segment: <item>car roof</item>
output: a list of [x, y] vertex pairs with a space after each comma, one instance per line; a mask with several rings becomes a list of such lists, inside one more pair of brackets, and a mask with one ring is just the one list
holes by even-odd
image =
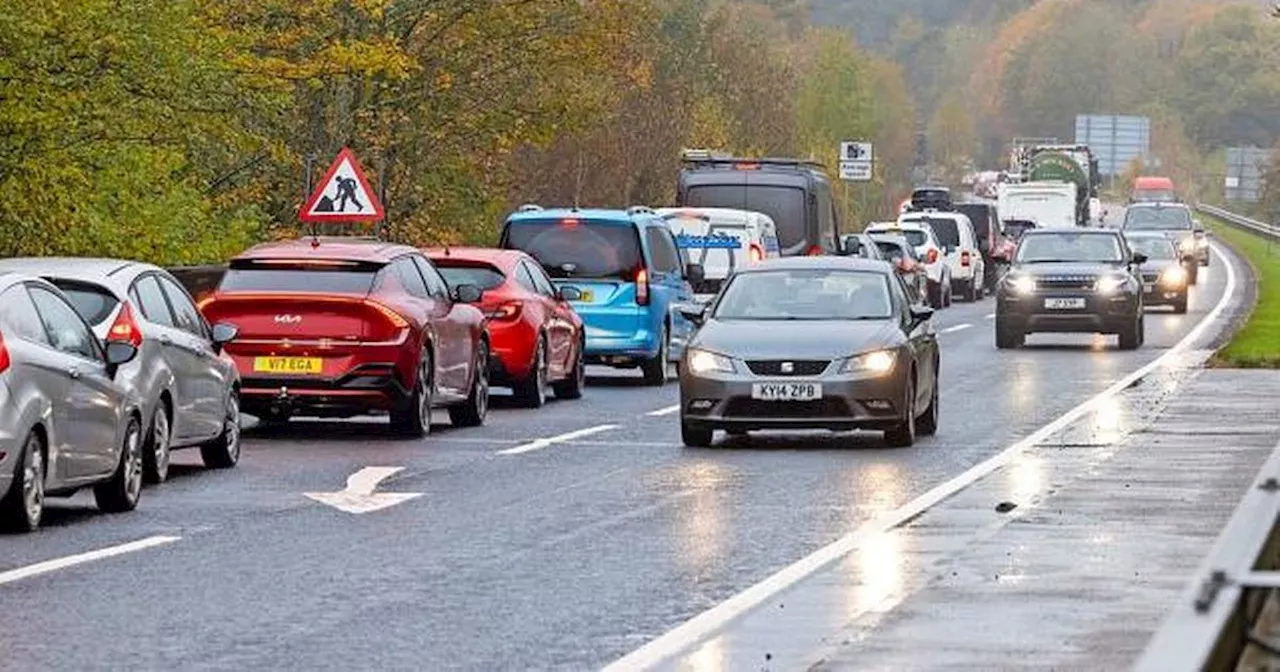
[[737, 270], [736, 273], [750, 273], [783, 270], [831, 270], [868, 271], [884, 273], [889, 271], [893, 268], [884, 261], [852, 256], [798, 256], [769, 258]]
[[1118, 237], [1123, 237], [1124, 234], [1120, 231], [1112, 229], [1068, 228], [1034, 228], [1024, 233], [1023, 236], [1038, 236], [1068, 234], [1077, 235], [1109, 236]]
[[405, 245], [372, 239], [348, 237], [308, 237], [296, 239], [268, 242], [255, 245], [234, 258], [238, 260], [269, 259], [279, 258], [379, 262], [387, 262], [406, 253], [417, 252], [416, 248]]
[[[875, 233], [884, 233], [891, 232], [895, 230], [908, 231], [922, 231], [926, 232], [931, 231], [924, 223], [910, 221], [898, 222], [883, 224], [879, 224], [868, 227], [868, 232]], [[879, 229], [879, 231], [873, 231], [873, 229]]]
[[714, 219], [748, 222], [752, 221], [773, 223], [772, 219], [766, 214], [751, 210], [713, 207], [669, 207], [656, 209], [657, 214], [663, 217], [683, 213], [694, 213], [707, 216]]
[[1190, 207], [1184, 203], [1173, 201], [1144, 201], [1128, 204], [1127, 209], [1175, 209], [1190, 210]]
[[663, 223], [656, 213], [648, 210], [634, 213], [620, 209], [586, 209], [564, 208], [549, 208], [543, 209], [517, 211], [508, 216], [507, 222], [542, 221], [564, 219], [574, 219], [610, 223], [624, 224], [631, 223], [643, 225]]
[[532, 259], [527, 254], [519, 250], [472, 247], [435, 247], [421, 250], [433, 261], [457, 260], [489, 263], [507, 268], [512, 267], [522, 259]]
[[15, 257], [0, 260], [0, 269], [14, 271], [39, 276], [49, 275], [93, 281], [117, 274], [133, 266], [149, 269], [159, 268], [148, 264], [125, 260], [105, 258], [51, 257]]
[[1155, 239], [1168, 240], [1168, 237], [1163, 233], [1157, 230], [1148, 230], [1124, 231], [1122, 235], [1127, 238], [1151, 238]]

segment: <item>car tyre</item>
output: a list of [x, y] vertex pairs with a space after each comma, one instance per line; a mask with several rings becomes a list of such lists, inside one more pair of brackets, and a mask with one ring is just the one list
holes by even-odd
[[1188, 310], [1188, 298], [1185, 294], [1176, 300], [1172, 305], [1173, 311], [1176, 314], [1185, 314]]
[[1203, 267], [1208, 267], [1210, 264], [1211, 254], [1206, 254], [1203, 258], [1199, 260], [1199, 265]]
[[420, 357], [419, 367], [413, 389], [403, 406], [392, 411], [390, 421], [393, 429], [396, 433], [409, 438], [422, 438], [430, 433], [431, 412], [433, 405], [432, 357], [429, 350], [424, 349]]
[[548, 359], [545, 344], [545, 339], [540, 336], [535, 347], [534, 357], [530, 376], [518, 383], [514, 391], [517, 398], [525, 408], [540, 408], [546, 403], [547, 397], [546, 391], [547, 383]]
[[928, 304], [935, 309], [941, 309], [943, 306], [943, 295], [941, 283], [934, 285], [926, 285], [926, 291]]
[[947, 308], [951, 307], [953, 300], [953, 293], [951, 290], [951, 283], [948, 281], [945, 285], [943, 299], [943, 308]]
[[966, 302], [976, 302], [979, 297], [979, 290], [976, 278], [974, 278], [967, 282], [963, 291], [963, 297]]
[[711, 446], [714, 438], [714, 431], [706, 428], [693, 426], [681, 419], [681, 436], [683, 444], [688, 447], [705, 448]]
[[131, 417], [126, 427], [119, 462], [110, 479], [94, 487], [95, 500], [100, 510], [107, 513], [119, 513], [131, 511], [137, 507], [143, 482], [143, 456], [141, 423], [137, 417]]
[[1025, 334], [1007, 324], [1002, 320], [997, 317], [995, 332], [995, 340], [997, 349], [1014, 349], [1022, 347], [1025, 342]]
[[1198, 264], [1191, 264], [1188, 269], [1188, 279], [1187, 281], [1189, 285], [1198, 285], [1198, 276], [1199, 268]]
[[170, 410], [167, 402], [162, 401], [157, 404], [151, 428], [143, 451], [144, 482], [150, 484], [159, 484], [167, 480], [169, 470], [172, 435], [170, 419]]
[[474, 373], [470, 392], [467, 399], [463, 404], [449, 407], [449, 413], [452, 424], [458, 427], [475, 427], [483, 425], [487, 416], [489, 404], [489, 386], [488, 375], [489, 351], [487, 342], [481, 341], [477, 348]]
[[1121, 350], [1134, 350], [1141, 346], [1143, 338], [1144, 323], [1140, 314], [1132, 324], [1122, 329], [1118, 334], [1118, 345]]
[[892, 448], [910, 447], [914, 445], [916, 436], [917, 418], [915, 406], [915, 381], [914, 376], [908, 380], [906, 388], [903, 421], [896, 426], [884, 432], [884, 440]]
[[39, 526], [43, 515], [45, 468], [43, 439], [35, 430], [27, 438], [23, 445], [23, 453], [15, 462], [15, 473], [8, 493], [0, 502], [0, 530], [7, 532], [26, 533], [35, 531]]
[[575, 362], [569, 377], [553, 384], [553, 390], [557, 399], [580, 399], [583, 395], [583, 390], [585, 383], [585, 341], [580, 339], [576, 349]]
[[[936, 434], [939, 423], [939, 387], [936, 382], [936, 377], [928, 408], [916, 419], [916, 433], [920, 436], [932, 436]], [[938, 370], [935, 365], [935, 372]]]
[[644, 384], [648, 386], [662, 386], [668, 382], [669, 363], [669, 328], [664, 325], [659, 346], [659, 350], [656, 356], [644, 361], [641, 366]]
[[237, 391], [233, 390], [228, 394], [224, 416], [223, 430], [219, 437], [208, 443], [201, 446], [201, 457], [206, 468], [217, 469], [227, 469], [237, 465], [241, 455], [241, 416], [239, 395]]

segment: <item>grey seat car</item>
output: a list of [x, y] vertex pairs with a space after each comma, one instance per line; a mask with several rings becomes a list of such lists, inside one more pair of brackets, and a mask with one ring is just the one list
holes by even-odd
[[28, 532], [38, 528], [43, 514], [45, 496], [68, 496], [85, 487], [93, 487], [98, 507], [105, 512], [124, 512], [136, 508], [142, 486], [142, 418], [140, 404], [130, 385], [120, 379], [120, 367], [135, 359], [138, 348], [127, 342], [107, 343], [96, 337], [65, 295], [47, 281], [31, 276], [0, 271], [0, 527], [8, 531]]
[[232, 360], [223, 353], [223, 346], [236, 337], [236, 328], [229, 324], [208, 325], [187, 290], [166, 271], [150, 264], [110, 259], [57, 258], [17, 258], [0, 261], [0, 271], [11, 270], [41, 276], [62, 290], [102, 340], [129, 342], [140, 350], [136, 360], [122, 367], [118, 375], [121, 382], [134, 387], [141, 401], [144, 430], [144, 475], [147, 482], [158, 483], [168, 479], [171, 449], [200, 446], [204, 465], [215, 469], [235, 466], [240, 456], [239, 374]]

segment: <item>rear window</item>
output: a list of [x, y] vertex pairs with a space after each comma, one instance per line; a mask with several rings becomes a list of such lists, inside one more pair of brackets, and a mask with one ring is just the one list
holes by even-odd
[[1176, 207], [1144, 207], [1127, 209], [1123, 225], [1124, 230], [1189, 230], [1193, 228], [1190, 213], [1186, 210]]
[[522, 250], [538, 261], [550, 276], [558, 278], [617, 278], [630, 281], [644, 264], [637, 232], [633, 225], [573, 220], [523, 220], [509, 223], [503, 241], [503, 248]]
[[791, 248], [809, 241], [806, 213], [806, 200], [804, 190], [797, 187], [725, 185], [703, 185], [689, 188], [683, 205], [690, 207], [715, 207], [755, 211], [769, 216], [775, 224], [778, 242], [783, 249]]
[[246, 291], [251, 292], [300, 292], [366, 295], [372, 290], [377, 274], [383, 265], [354, 262], [333, 262], [325, 265], [254, 260], [250, 261], [234, 261], [223, 277], [219, 287], [220, 292]]
[[1174, 192], [1166, 189], [1138, 189], [1133, 192], [1132, 199], [1136, 202], [1168, 202], [1176, 200]]
[[888, 242], [877, 241], [876, 244], [884, 256], [888, 257], [891, 260], [896, 261], [906, 256], [902, 247]]
[[108, 290], [90, 284], [49, 278], [50, 282], [62, 290], [70, 300], [73, 306], [89, 324], [96, 326], [102, 324], [112, 314], [120, 302]]
[[[958, 248], [960, 244], [960, 237], [958, 225], [955, 220], [942, 218], [924, 218], [914, 221], [920, 221], [928, 225], [933, 231], [938, 240], [938, 243], [945, 249], [950, 250]], [[923, 240], [921, 243], [911, 243], [915, 245], [923, 244]]]
[[899, 235], [905, 238], [909, 244], [915, 247], [924, 246], [928, 241], [928, 236], [924, 231], [916, 229], [904, 229], [900, 230], [881, 230], [876, 232], [879, 233], [893, 235]]
[[466, 284], [474, 285], [485, 291], [499, 287], [505, 282], [506, 278], [498, 269], [490, 265], [467, 265], [433, 259], [432, 262], [451, 288]]

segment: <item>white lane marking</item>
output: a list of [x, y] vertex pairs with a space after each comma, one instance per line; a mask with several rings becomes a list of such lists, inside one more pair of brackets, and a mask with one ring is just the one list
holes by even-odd
[[965, 323], [963, 324], [957, 325], [940, 330], [939, 333], [942, 334], [952, 333], [964, 330], [974, 326], [970, 323]]
[[149, 537], [131, 542], [83, 553], [50, 560], [3, 572], [0, 572], [0, 585], [9, 583], [85, 563], [138, 551], [179, 541], [182, 537], [161, 535]]
[[337, 492], [317, 493], [304, 493], [305, 496], [313, 500], [352, 514], [362, 514], [391, 507], [422, 496], [422, 493], [375, 493], [376, 488], [385, 479], [403, 470], [405, 467], [365, 467], [348, 477], [345, 489]]
[[647, 416], [654, 417], [663, 416], [675, 413], [681, 409], [679, 404], [669, 406], [646, 413]]
[[1087, 414], [1133, 383], [1182, 353], [1203, 334], [1225, 309], [1236, 289], [1234, 263], [1219, 250], [1215, 250], [1226, 261], [1227, 283], [1222, 295], [1215, 307], [1180, 341], [1159, 357], [1114, 383], [1104, 391], [1085, 401], [1035, 432], [999, 453], [893, 510], [881, 515], [828, 545], [678, 626], [605, 668], [605, 672], [651, 668], [679, 654], [717, 632], [732, 621], [774, 597], [795, 584], [846, 556], [869, 540], [886, 533], [1005, 465], [1020, 454]]
[[517, 455], [543, 449], [555, 444], [571, 441], [575, 439], [619, 428], [621, 425], [611, 424], [605, 424], [586, 428], [551, 437], [541, 438], [531, 442], [500, 451], [497, 455]]
[[985, 319], [993, 319], [996, 317], [996, 313], [990, 313], [986, 315], [985, 314]]

